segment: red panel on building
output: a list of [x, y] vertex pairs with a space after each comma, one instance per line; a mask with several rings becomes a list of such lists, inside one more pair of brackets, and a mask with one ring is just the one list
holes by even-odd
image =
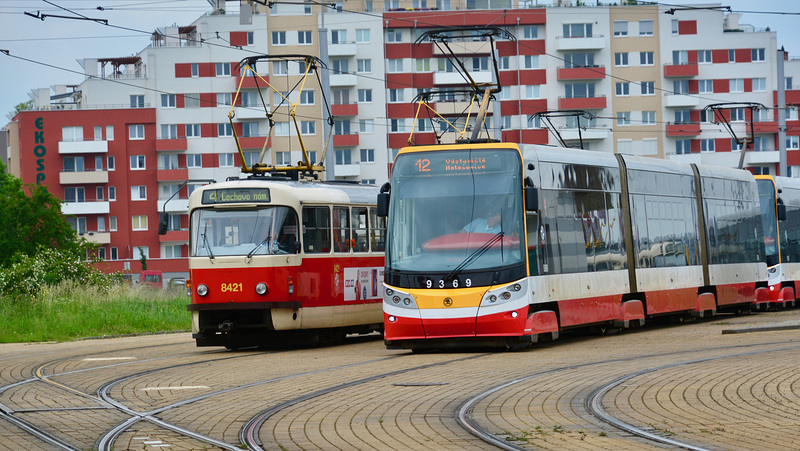
[[385, 46], [385, 54], [387, 59], [412, 58], [412, 44], [408, 43], [387, 43]]
[[513, 56], [517, 54], [517, 43], [513, 41], [501, 41], [496, 43], [496, 47], [497, 53], [499, 57], [509, 56]]
[[691, 141], [691, 153], [700, 153], [701, 151], [701, 143], [699, 139], [694, 139], [692, 140]]
[[216, 70], [215, 63], [210, 63], [207, 62], [203, 63], [198, 63], [199, 77], [211, 77], [215, 76]]
[[701, 111], [699, 110], [691, 110], [690, 113], [690, 120], [699, 124], [701, 122], [700, 119]]
[[432, 58], [434, 54], [434, 45], [431, 43], [422, 43], [418, 45], [412, 44], [411, 50], [412, 54], [412, 58]]
[[202, 168], [213, 168], [219, 166], [218, 154], [202, 154]]
[[455, 26], [463, 27], [468, 26], [484, 27], [488, 24], [516, 24], [519, 17], [519, 25], [533, 25], [546, 23], [546, 10], [542, 8], [538, 9], [512, 10], [490, 10], [448, 11], [448, 14], [442, 14], [438, 11], [419, 11], [409, 12], [404, 8], [400, 12], [384, 12], [383, 17], [386, 28], [411, 28], [413, 21], [417, 21], [419, 25], [435, 24], [436, 28]]
[[436, 135], [433, 133], [414, 133], [412, 138], [413, 142], [413, 145], [432, 145], [437, 143], [436, 139]]
[[670, 137], [689, 136], [695, 136], [700, 134], [700, 123], [686, 123], [682, 124], [666, 124], [666, 136]]
[[216, 93], [200, 93], [200, 107], [217, 107], [216, 97]]
[[412, 78], [413, 82], [413, 86], [416, 88], [434, 88], [434, 73], [415, 73]]
[[601, 79], [605, 78], [605, 67], [599, 66], [601, 67], [585, 67], [557, 68], [557, 76], [558, 80], [571, 80], [594, 79]]
[[728, 54], [728, 49], [713, 49], [712, 52], [712, 63], [729, 63]]
[[[239, 140], [240, 144], [243, 149], [256, 149], [260, 150], [263, 147], [266, 137], [262, 136], [258, 137], [241, 137], [240, 135]], [[237, 159], [239, 158], [237, 154]]]
[[520, 142], [527, 144], [547, 144], [549, 131], [545, 128], [546, 129], [537, 129], [521, 130], [521, 138]]
[[687, 53], [687, 59], [689, 63], [695, 63], [695, 65], [698, 61], [698, 51], [696, 50], [688, 50]]
[[217, 135], [217, 128], [216, 124], [208, 123], [205, 123], [201, 124], [201, 137], [216, 137]]
[[735, 54], [736, 62], [738, 63], [751, 62], [751, 49], [747, 48], [745, 49], [735, 49]]
[[499, 80], [501, 85], [506, 87], [518, 84], [517, 77], [517, 71], [499, 71]]
[[697, 63], [690, 63], [686, 64], [664, 64], [664, 77], [688, 77], [697, 76], [699, 72]]
[[[187, 150], [187, 140], [184, 136], [184, 138], [170, 139], [157, 139], [155, 142], [155, 147], [156, 151], [183, 151]], [[185, 126], [183, 128], [185, 134]]]
[[800, 165], [800, 150], [787, 150], [787, 164], [791, 166], [796, 166]]
[[403, 103], [393, 103], [387, 104], [387, 111], [388, 117], [393, 118], [411, 118], [415, 117], [416, 105], [405, 102]]
[[175, 78], [191, 78], [191, 63], [175, 63]]
[[546, 84], [547, 80], [546, 75], [546, 70], [542, 69], [535, 70], [522, 70], [519, 72], [520, 80], [519, 84], [524, 85], [541, 85]]
[[519, 55], [541, 55], [545, 54], [545, 41], [541, 39], [535, 40], [524, 41], [524, 45], [520, 44], [519, 51]]
[[403, 147], [408, 146], [408, 138], [411, 133], [388, 133], [388, 144], [389, 148], [399, 148]]
[[401, 89], [408, 88], [413, 86], [413, 73], [393, 73], [391, 74], [386, 74], [386, 89]]
[[520, 114], [530, 115], [538, 112], [547, 111], [547, 99], [528, 99], [526, 100], [520, 100], [521, 110]]
[[729, 79], [713, 79], [713, 93], [725, 93], [729, 92], [730, 84]]
[[697, 35], [697, 24], [696, 20], [683, 20], [678, 22], [678, 31], [679, 35]]
[[331, 111], [334, 116], [354, 116], [358, 115], [358, 104], [335, 104], [331, 106]]
[[607, 100], [605, 96], [599, 97], [577, 98], [566, 98], [562, 97], [558, 99], [559, 103], [559, 109], [601, 109], [607, 107]]
[[715, 142], [715, 152], [731, 152], [731, 138], [718, 138], [714, 140]]
[[185, 101], [184, 94], [176, 94], [176, 108], [184, 108], [185, 106]]
[[241, 31], [237, 32], [230, 32], [230, 44], [233, 46], [245, 46], [248, 44], [247, 33], [248, 32]]
[[518, 115], [520, 109], [518, 101], [501, 101], [500, 104], [501, 111], [501, 116], [509, 116]]

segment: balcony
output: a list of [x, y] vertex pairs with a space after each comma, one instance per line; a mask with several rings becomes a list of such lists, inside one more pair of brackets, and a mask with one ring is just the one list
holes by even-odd
[[159, 168], [156, 174], [158, 182], [165, 181], [171, 181], [188, 180], [188, 169], [184, 168], [179, 168], [167, 169]]
[[336, 164], [334, 167], [334, 173], [336, 177], [347, 177], [360, 176], [360, 164]]
[[58, 151], [59, 154], [75, 154], [98, 153], [108, 153], [108, 142], [103, 140], [91, 141], [59, 141], [58, 146], [59, 150]]
[[[267, 119], [267, 114], [263, 106], [259, 104], [258, 105], [235, 107], [234, 112], [235, 113], [234, 118], [240, 120]], [[270, 110], [269, 105], [266, 111], [269, 112]]]
[[689, 123], [668, 123], [666, 126], [666, 137], [698, 136], [701, 132], [700, 123], [691, 122]]
[[666, 107], [675, 108], [697, 107], [699, 104], [699, 97], [695, 94], [666, 94], [664, 103]]
[[176, 138], [172, 139], [156, 139], [156, 151], [185, 151], [188, 147], [186, 138]]
[[755, 134], [774, 134], [779, 132], [779, 127], [777, 121], [766, 121], [762, 122], [753, 122], [753, 130]]
[[605, 38], [602, 34], [598, 36], [586, 37], [567, 37], [561, 36], [557, 37], [557, 49], [560, 51], [587, 50], [605, 49]]
[[330, 74], [330, 86], [355, 86], [357, 83], [357, 78], [355, 74], [338, 73]]
[[780, 159], [780, 152], [775, 150], [761, 151], [753, 151], [751, 150], [746, 152], [746, 164], [772, 164], [779, 163]]
[[[453, 115], [457, 115], [468, 112], [470, 108], [470, 101], [461, 101], [457, 100], [455, 101], [443, 101], [437, 102], [434, 106], [436, 112], [444, 116]], [[475, 103], [472, 106], [471, 112], [474, 116], [478, 112], [480, 105], [480, 100], [476, 99]], [[487, 113], [492, 114], [493, 112], [493, 106], [495, 102], [490, 102], [488, 105]]]
[[[466, 83], [463, 76], [461, 74], [453, 72], [435, 72], [433, 75], [435, 85], [447, 85], [460, 84], [462, 85]], [[492, 83], [492, 72], [486, 71], [481, 72], [471, 72], [470, 74], [475, 82], [480, 84]]]
[[[454, 40], [448, 43], [448, 47], [457, 55], [465, 55], [474, 56], [479, 54], [488, 55], [491, 53], [490, 41], [465, 41]], [[449, 53], [445, 47], [437, 45], [433, 47], [433, 56], [440, 56], [449, 55]]]
[[607, 128], [602, 128], [590, 127], [592, 128], [580, 129], [580, 131], [576, 128], [567, 128], [559, 129], [559, 132], [563, 140], [568, 141], [578, 141], [582, 138], [584, 141], [589, 140], [600, 140], [608, 138], [612, 132]]
[[606, 75], [604, 66], [593, 66], [589, 67], [575, 67], [569, 68], [559, 67], [557, 70], [557, 79], [560, 81], [576, 80], [591, 79], [604, 79]]
[[62, 214], [67, 215], [81, 215], [104, 214], [108, 214], [110, 211], [110, 205], [109, 201], [94, 201], [90, 202], [66, 202], [62, 203], [61, 208]]
[[352, 43], [332, 43], [328, 45], [328, 56], [332, 57], [355, 56], [357, 48], [356, 49], [356, 44], [351, 42]]
[[104, 184], [108, 183], [108, 171], [82, 171], [78, 172], [59, 172], [59, 181], [61, 185], [82, 184]]
[[110, 232], [88, 232], [79, 235], [84, 238], [88, 241], [93, 243], [102, 244], [111, 244], [111, 239]]
[[182, 229], [180, 230], [170, 230], [164, 235], [159, 235], [159, 242], [188, 242], [189, 237], [189, 233], [188, 229]]
[[670, 78], [671, 77], [693, 77], [698, 75], [698, 67], [697, 63], [684, 63], [680, 64], [664, 64], [664, 77]]
[[332, 107], [332, 114], [335, 116], [358, 116], [358, 104], [333, 104]]
[[[188, 198], [176, 198], [178, 197], [172, 199], [167, 202], [167, 199], [159, 199], [157, 202], [157, 210], [159, 213], [165, 211], [169, 213], [188, 213], [188, 205], [189, 201]], [[166, 211], [164, 208], [166, 202]]]
[[333, 143], [334, 147], [354, 147], [359, 145], [359, 134], [341, 134], [339, 135], [333, 135]]
[[558, 99], [559, 109], [565, 110], [578, 109], [603, 109], [607, 107], [607, 100], [605, 96], [598, 97], [587, 97], [573, 98], [559, 97]]

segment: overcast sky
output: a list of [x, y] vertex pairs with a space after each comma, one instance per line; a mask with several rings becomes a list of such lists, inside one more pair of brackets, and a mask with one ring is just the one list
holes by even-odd
[[[85, 58], [122, 57], [136, 54], [148, 46], [150, 33], [157, 28], [175, 24], [186, 25], [211, 9], [207, 0], [140, 0], [136, 1], [102, 0], [0, 0], [0, 51], [8, 51], [10, 55], [0, 54], [0, 127], [7, 122], [6, 113], [13, 111], [14, 106], [29, 99], [28, 94], [32, 89], [46, 87], [57, 84], [78, 84], [83, 81], [82, 68], [76, 61]], [[784, 45], [790, 56], [800, 56], [800, 34], [797, 29], [800, 24], [800, 0], [732, 0], [716, 4], [731, 7], [734, 12], [745, 12], [739, 23], [777, 31], [778, 46]], [[92, 19], [108, 19], [108, 26], [92, 21], [48, 17], [43, 20], [28, 16], [24, 13], [78, 17], [76, 13]], [[661, 3], [667, 5], [709, 4], [708, 2], [690, 0]], [[238, 11], [238, 2], [228, 2], [231, 10]], [[538, 5], [551, 4], [553, 0], [538, 0]], [[587, 0], [586, 4], [594, 4], [597, 0]]]

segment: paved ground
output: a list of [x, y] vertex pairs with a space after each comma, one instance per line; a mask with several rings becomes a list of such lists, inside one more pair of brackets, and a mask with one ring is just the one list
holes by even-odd
[[[559, 341], [519, 352], [468, 351], [453, 353], [419, 354], [386, 350], [379, 339], [353, 340], [347, 345], [308, 349], [234, 352], [215, 348], [196, 348], [189, 334], [181, 334], [56, 343], [0, 345], [0, 449], [323, 449], [496, 449], [498, 444], [513, 449], [641, 449], [689, 447], [696, 449], [800, 449], [800, 370], [800, 309], [740, 316], [720, 316], [701, 322], [678, 325], [650, 324], [642, 329], [599, 337], [565, 333]], [[474, 434], [486, 434], [495, 442], [486, 442]]]

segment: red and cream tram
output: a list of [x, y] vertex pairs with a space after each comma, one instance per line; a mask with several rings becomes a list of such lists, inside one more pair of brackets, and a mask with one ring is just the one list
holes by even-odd
[[771, 306], [794, 306], [797, 297], [800, 278], [800, 179], [765, 175], [755, 176], [759, 188], [766, 254], [769, 278], [769, 302], [759, 304], [760, 309]]
[[680, 164], [661, 160], [545, 146], [494, 143], [407, 147], [395, 159], [390, 184], [384, 185], [378, 201], [380, 211], [388, 214], [385, 283], [383, 294], [385, 341], [388, 348], [446, 347], [458, 343], [521, 346], [572, 328], [592, 325], [603, 331], [608, 325], [627, 327], [657, 316], [709, 315], [719, 310], [748, 310], [756, 299], [767, 299], [767, 272], [757, 185], [748, 171]]
[[282, 344], [297, 338], [332, 339], [347, 333], [365, 333], [382, 330], [381, 291], [384, 267], [385, 219], [377, 218], [374, 205], [377, 191], [375, 187], [350, 183], [286, 180], [266, 176], [207, 185], [195, 190], [190, 197], [190, 268], [192, 332], [198, 346], [222, 346], [233, 348]]

